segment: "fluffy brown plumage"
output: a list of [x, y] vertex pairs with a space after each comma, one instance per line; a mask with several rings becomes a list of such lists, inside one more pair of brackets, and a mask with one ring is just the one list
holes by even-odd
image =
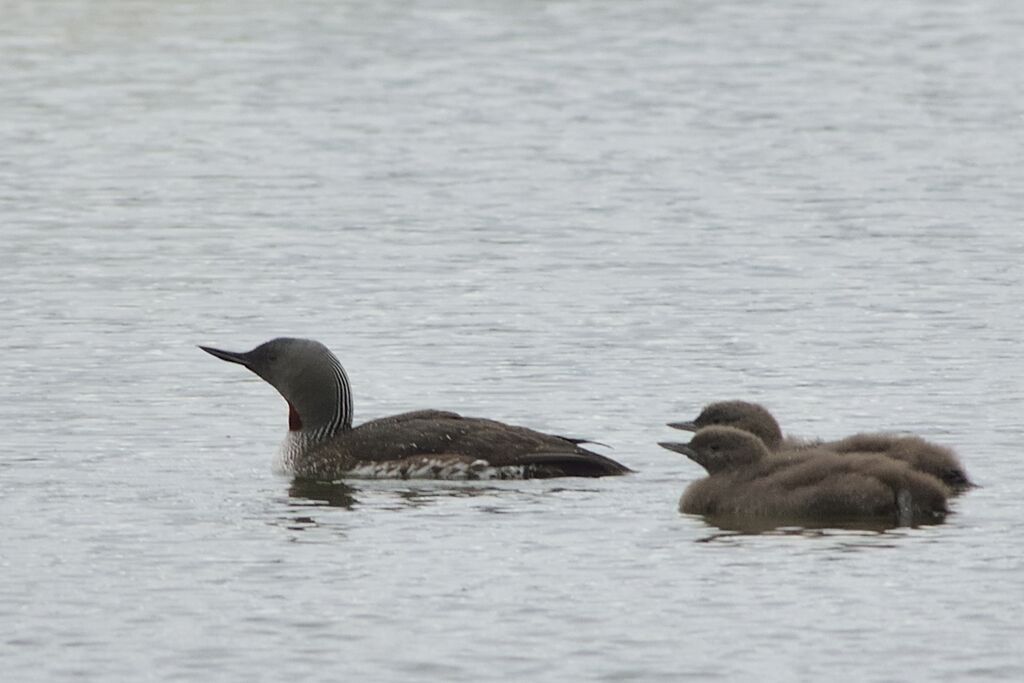
[[766, 408], [756, 403], [735, 400], [712, 403], [705, 407], [693, 421], [669, 423], [671, 427], [691, 431], [713, 425], [724, 425], [742, 429], [758, 436], [771, 451], [780, 455], [798, 454], [810, 449], [817, 451], [822, 449], [841, 454], [854, 453], [877, 453], [906, 463], [915, 470], [934, 476], [958, 493], [973, 486], [963, 466], [952, 449], [928, 441], [916, 436], [880, 433], [860, 433], [837, 441], [825, 442], [784, 437], [778, 422]]
[[686, 431], [696, 432], [705, 427], [716, 425], [730, 426], [750, 432], [758, 436], [770, 450], [777, 451], [783, 446], [783, 434], [778, 423], [769, 411], [760, 404], [739, 400], [730, 400], [711, 403], [704, 407], [698, 416], [690, 421], [667, 423], [671, 427]]
[[685, 513], [733, 519], [772, 519], [780, 523], [884, 521], [898, 526], [941, 521], [947, 511], [948, 488], [932, 476], [915, 471], [905, 463], [874, 453], [839, 453], [809, 447], [805, 452], [785, 457], [772, 454], [760, 439], [747, 431], [725, 426], [713, 426], [699, 430], [689, 444], [661, 444], [686, 455], [705, 468], [710, 475], [689, 485], [680, 499], [680, 510]]

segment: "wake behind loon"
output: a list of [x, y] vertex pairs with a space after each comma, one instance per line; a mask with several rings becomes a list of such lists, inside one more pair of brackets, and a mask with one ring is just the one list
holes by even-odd
[[332, 480], [350, 477], [446, 479], [522, 479], [570, 476], [597, 477], [630, 473], [630, 468], [579, 446], [586, 441], [553, 435], [488, 419], [467, 417], [448, 411], [420, 410], [382, 418], [352, 427], [353, 403], [348, 377], [335, 355], [324, 345], [311, 339], [275, 338], [247, 352], [232, 352], [204, 346], [198, 347], [222, 360], [243, 365], [276, 388], [289, 405], [289, 431], [279, 453], [278, 469], [299, 479]]

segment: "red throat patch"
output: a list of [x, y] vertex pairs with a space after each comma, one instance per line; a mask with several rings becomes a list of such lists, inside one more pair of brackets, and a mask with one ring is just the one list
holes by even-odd
[[289, 401], [288, 405], [289, 407], [289, 431], [298, 431], [302, 429], [302, 423], [299, 414]]

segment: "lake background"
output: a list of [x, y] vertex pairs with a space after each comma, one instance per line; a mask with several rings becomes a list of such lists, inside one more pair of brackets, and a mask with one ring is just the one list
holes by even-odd
[[[1021, 349], [1024, 177], [1024, 4], [996, 2], [239, 2], [10, 0], [0, 6], [0, 418], [0, 663], [8, 680], [663, 680], [698, 679], [1019, 680], [1024, 676], [1024, 567]], [[980, 488], [957, 499], [945, 525], [917, 529], [733, 534], [677, 512], [678, 495], [702, 470], [655, 442], [685, 436], [662, 425], [727, 397], [765, 402], [791, 434], [831, 438], [862, 430], [906, 429], [957, 448]], [[639, 471], [629, 478], [483, 483], [373, 481], [329, 489], [295, 486], [269, 469], [287, 422], [285, 402], [255, 376], [202, 354], [196, 343], [243, 351], [277, 335], [316, 337], [332, 348], [349, 371], [358, 421], [433, 406], [607, 442], [606, 453]]]

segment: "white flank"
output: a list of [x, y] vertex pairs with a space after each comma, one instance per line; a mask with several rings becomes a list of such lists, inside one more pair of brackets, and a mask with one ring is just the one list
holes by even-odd
[[380, 461], [361, 464], [346, 472], [346, 477], [372, 479], [412, 479], [457, 480], [500, 480], [523, 479], [526, 472], [526, 466], [521, 465], [513, 466], [492, 467], [482, 460], [477, 460], [471, 463], [446, 459], [433, 459], [426, 456], [412, 460], [406, 459], [395, 461]]
[[[414, 456], [397, 460], [365, 462], [345, 472], [345, 478], [374, 479], [422, 479], [445, 480], [514, 480], [527, 478], [529, 465], [490, 466], [485, 460], [479, 459], [471, 462], [450, 458], [433, 458], [429, 456]], [[300, 430], [287, 433], [274, 458], [273, 471], [278, 474], [290, 476], [295, 475], [295, 463], [300, 455], [316, 444], [316, 439]]]
[[274, 459], [272, 468], [274, 473], [284, 475], [294, 475], [294, 464], [298, 455], [310, 447], [310, 440], [308, 436], [304, 438], [303, 432], [297, 431], [289, 431], [279, 447]]

